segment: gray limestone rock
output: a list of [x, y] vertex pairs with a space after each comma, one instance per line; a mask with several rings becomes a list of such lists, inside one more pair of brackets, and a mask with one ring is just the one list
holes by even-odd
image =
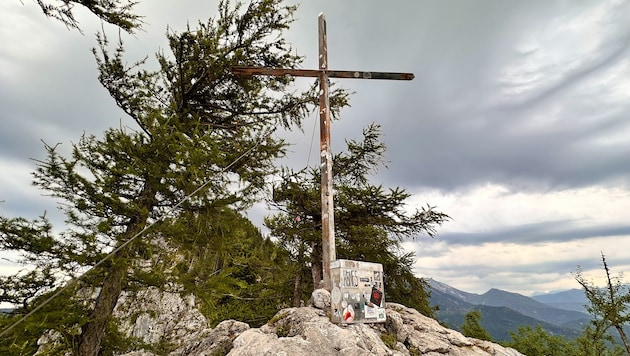
[[[168, 355], [179, 356], [195, 356], [228, 355], [232, 356], [287, 355], [321, 356], [336, 355], [346, 356], [373, 355], [382, 356], [386, 355], [469, 356], [524, 356], [515, 350], [490, 342], [465, 337], [459, 332], [445, 328], [436, 321], [400, 304], [386, 303], [387, 322], [378, 324], [361, 324], [339, 325], [330, 322], [328, 314], [330, 295], [327, 291], [314, 291], [312, 300], [314, 307], [287, 308], [280, 311], [266, 324], [259, 328], [251, 328], [245, 323], [233, 320], [225, 320], [212, 329], [196, 307], [194, 296], [181, 296], [174, 287], [170, 292], [154, 287], [131, 294], [125, 293], [113, 313], [119, 322], [119, 327], [126, 335], [138, 337], [148, 344], [157, 345], [167, 342], [170, 346]], [[40, 340], [40, 350], [42, 354], [53, 346], [58, 335], [48, 332]], [[138, 350], [124, 354], [124, 356], [157, 356], [146, 350]]]
[[325, 289], [317, 289], [312, 292], [311, 298], [311, 302], [314, 307], [320, 309], [325, 310], [329, 310], [331, 305], [331, 295], [329, 291]]
[[493, 343], [464, 337], [461, 333], [443, 327], [435, 320], [425, 317], [415, 310], [398, 304], [388, 303], [387, 308], [388, 323], [384, 324], [355, 324], [342, 326], [331, 323], [323, 310], [312, 308], [291, 308], [282, 310], [266, 325], [258, 329], [249, 329], [234, 339], [233, 347], [228, 355], [232, 356], [267, 355], [391, 355], [450, 355], [455, 356], [474, 355], [485, 356], [494, 355], [523, 356], [516, 351]]

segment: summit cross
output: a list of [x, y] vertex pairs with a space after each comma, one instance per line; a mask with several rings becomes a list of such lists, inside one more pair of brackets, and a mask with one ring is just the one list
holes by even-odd
[[412, 80], [415, 76], [411, 73], [348, 71], [328, 70], [326, 22], [323, 12], [318, 18], [319, 46], [319, 69], [312, 70], [306, 69], [294, 69], [259, 67], [238, 66], [232, 67], [232, 73], [239, 75], [257, 75], [276, 76], [315, 77], [319, 78], [320, 151], [321, 165], [322, 248], [322, 267], [324, 288], [331, 292], [330, 264], [336, 259], [334, 224], [333, 193], [332, 184], [332, 157], [330, 143], [329, 78], [366, 79], [407, 80]]

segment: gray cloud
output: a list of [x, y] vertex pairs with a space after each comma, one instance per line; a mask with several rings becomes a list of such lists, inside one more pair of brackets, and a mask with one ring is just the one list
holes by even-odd
[[574, 221], [561, 220], [563, 221], [547, 221], [539, 223], [511, 226], [504, 228], [496, 228], [487, 232], [444, 233], [440, 235], [440, 238], [452, 245], [477, 245], [485, 243], [491, 243], [502, 242], [514, 244], [526, 245], [545, 242], [563, 242], [568, 241], [602, 237], [618, 236], [620, 237], [630, 235], [630, 225], [615, 225], [578, 227]]
[[[424, 56], [435, 59], [425, 68], [419, 65], [412, 67], [417, 76], [412, 89], [405, 87], [397, 90], [390, 107], [391, 116], [384, 120], [392, 169], [385, 173], [385, 179], [406, 186], [425, 186], [449, 190], [489, 182], [500, 182], [512, 186], [537, 190], [562, 187], [579, 187], [627, 177], [630, 167], [626, 158], [630, 148], [625, 142], [603, 147], [592, 144], [590, 140], [612, 130], [629, 130], [625, 116], [629, 108], [625, 101], [613, 102], [619, 111], [610, 113], [606, 89], [612, 83], [603, 83], [594, 88], [587, 87], [587, 81], [596, 78], [612, 67], [625, 65], [630, 28], [622, 21], [614, 35], [600, 40], [605, 44], [595, 48], [598, 53], [592, 53], [562, 78], [516, 98], [515, 104], [493, 102], [502, 89], [497, 83], [497, 69], [518, 61], [523, 54], [514, 53], [520, 37], [557, 18], [558, 13], [538, 13], [537, 23], [524, 23], [530, 27], [515, 28], [508, 20], [497, 24], [488, 21], [485, 26], [497, 25], [487, 37], [477, 37], [483, 19], [460, 22], [461, 33], [440, 32], [435, 43], [426, 42], [424, 47], [416, 49], [419, 60], [425, 63], [431, 59], [419, 59]], [[527, 124], [535, 117], [549, 123], [528, 129]], [[458, 35], [475, 44], [459, 45], [463, 40]], [[604, 100], [607, 105], [597, 106], [591, 104]], [[626, 76], [613, 79], [622, 84]], [[510, 20], [510, 14], [506, 10], [505, 17]], [[563, 45], [551, 42], [547, 46]]]

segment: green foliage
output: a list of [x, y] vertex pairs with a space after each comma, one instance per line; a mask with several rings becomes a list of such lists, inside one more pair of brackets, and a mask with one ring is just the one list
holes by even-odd
[[381, 332], [380, 337], [384, 344], [389, 348], [393, 350], [397, 350], [397, 339], [395, 334], [386, 333], [382, 333]]
[[512, 341], [505, 343], [506, 346], [511, 347], [526, 355], [541, 355], [558, 356], [575, 355], [575, 350], [573, 344], [568, 341], [564, 338], [560, 336], [550, 335], [540, 326], [533, 328], [530, 326], [519, 326], [517, 332], [511, 332]]
[[0, 302], [6, 302], [27, 309], [29, 301], [53, 287], [57, 280], [54, 275], [58, 267], [54, 260], [59, 252], [56, 248], [56, 241], [52, 233], [52, 227], [46, 217], [42, 216], [31, 221], [23, 218], [8, 218], [0, 216], [0, 249], [7, 251], [11, 250], [22, 252], [17, 260], [11, 261], [17, 264], [31, 265], [36, 268], [27, 269], [10, 276], [0, 276]]
[[[228, 314], [252, 320], [268, 315], [282, 302], [284, 277], [289, 269], [282, 270], [285, 257], [248, 227], [237, 227], [231, 224], [242, 224], [235, 214], [258, 200], [269, 176], [277, 172], [272, 162], [285, 153], [285, 142], [270, 135], [277, 127], [296, 127], [317, 103], [315, 86], [303, 93], [296, 93], [289, 88], [294, 79], [287, 77], [240, 77], [231, 73], [231, 66], [244, 65], [296, 68], [302, 60], [284, 40], [282, 33], [290, 25], [295, 7], [283, 5], [281, 0], [257, 0], [246, 6], [221, 2], [218, 17], [181, 33], [167, 33], [171, 54], [157, 53], [158, 70], [145, 69], [144, 61], [129, 65], [125, 60], [122, 41], [111, 51], [107, 36], [100, 34], [95, 54], [100, 74], [99, 79], [117, 104], [133, 121], [133, 125], [107, 129], [102, 138], [86, 134], [73, 144], [70, 156], [61, 155], [58, 145], [45, 145], [47, 158], [37, 162], [34, 184], [61, 201], [60, 208], [67, 216], [65, 231], [53, 235], [46, 221], [0, 219], [0, 235], [3, 248], [18, 252], [26, 263], [37, 266], [38, 274], [24, 274], [3, 280], [2, 298], [20, 302], [28, 311], [48, 289], [59, 286], [62, 279], [76, 276], [87, 269], [96, 268], [82, 279], [82, 288], [103, 287], [97, 299], [85, 298], [86, 303], [96, 306], [56, 320], [58, 329], [82, 329], [78, 342], [75, 337], [66, 344], [70, 350], [88, 354], [82, 347], [93, 349], [103, 345], [98, 335], [105, 329], [121, 289], [161, 284], [169, 278], [166, 268], [156, 264], [153, 276], [136, 264], [137, 260], [149, 260], [166, 252], [158, 242], [165, 236], [179, 247], [191, 249], [183, 254], [187, 260], [174, 267], [175, 275], [181, 278], [190, 291], [196, 282], [208, 290], [202, 297], [207, 312], [214, 310], [214, 321]], [[346, 104], [346, 92], [338, 90], [332, 95], [337, 108]], [[60, 16], [72, 22], [70, 1]], [[158, 223], [158, 219], [168, 212], [171, 220]], [[14, 343], [20, 346], [29, 336], [25, 335]], [[106, 262], [100, 262], [112, 250], [116, 251]], [[50, 327], [44, 323], [32, 336]], [[204, 219], [217, 228], [202, 227]], [[149, 226], [153, 229], [150, 235], [142, 234]], [[33, 320], [47, 316], [43, 310]], [[112, 1], [107, 6], [119, 6], [120, 2]], [[105, 3], [93, 2], [96, 10]]]
[[614, 345], [611, 337], [602, 333], [602, 329], [596, 325], [586, 326], [580, 336], [573, 340], [569, 340], [563, 337], [551, 334], [547, 332], [540, 326], [533, 328], [530, 326], [519, 326], [517, 332], [511, 332], [512, 341], [504, 343], [505, 346], [511, 347], [526, 355], [572, 356], [620, 356], [625, 354], [625, 350], [619, 345]]
[[53, 275], [52, 268], [48, 266], [44, 266], [42, 270], [36, 269], [19, 273], [15, 275], [7, 276], [0, 276], [0, 301], [9, 303], [24, 308], [28, 308], [28, 302], [40, 294], [44, 291], [54, 287], [56, 279]]
[[37, 0], [38, 4], [45, 15], [60, 21], [65, 24], [68, 28], [76, 29], [80, 31], [79, 24], [74, 15], [74, 9], [75, 5], [81, 5], [98, 17], [102, 21], [112, 24], [130, 33], [132, 33], [141, 28], [142, 22], [142, 17], [133, 13], [133, 8], [137, 3], [136, 1], [126, 0], [69, 0], [59, 1], [54, 4], [49, 0]]
[[[333, 174], [337, 258], [369, 261], [383, 264], [387, 300], [404, 304], [417, 309], [425, 315], [434, 316], [434, 311], [429, 305], [427, 283], [413, 275], [414, 253], [402, 253], [401, 244], [406, 238], [414, 238], [423, 233], [433, 236], [436, 232], [436, 228], [449, 218], [446, 214], [436, 211], [430, 206], [408, 214], [405, 209], [406, 199], [411, 195], [399, 187], [387, 190], [381, 186], [372, 185], [369, 181], [369, 175], [375, 172], [384, 161], [385, 146], [380, 140], [380, 126], [372, 125], [363, 131], [363, 141], [347, 141], [348, 152], [338, 154], [333, 157]], [[293, 262], [306, 267], [298, 270], [305, 280], [311, 279], [313, 285], [318, 285], [321, 274], [321, 222], [320, 176], [319, 169], [311, 168], [298, 172], [284, 171], [281, 182], [274, 189], [271, 204], [283, 212], [266, 218], [264, 223], [289, 253]], [[296, 297], [301, 298], [310, 293], [309, 286], [296, 284]], [[306, 275], [310, 266], [311, 276]]]
[[286, 337], [291, 336], [291, 325], [282, 320], [290, 314], [286, 311], [282, 311], [273, 316], [267, 323], [267, 325], [273, 327], [277, 336], [280, 337]]
[[175, 281], [183, 285], [186, 293], [194, 293], [202, 302], [202, 311], [213, 326], [225, 319], [234, 319], [248, 323], [252, 326], [260, 326], [275, 314], [280, 307], [289, 305], [291, 293], [291, 278], [286, 267], [286, 253], [280, 249], [271, 241], [262, 237], [259, 230], [249, 221], [230, 209], [211, 209], [203, 213], [183, 214], [171, 222], [170, 226], [164, 229], [165, 236], [172, 245], [176, 246], [178, 262], [175, 268]]
[[37, 312], [14, 328], [8, 329], [13, 326], [26, 314], [32, 311], [31, 305], [37, 305], [43, 300], [48, 299], [52, 292], [44, 293], [36, 298], [26, 307], [16, 309], [10, 314], [0, 319], [0, 330], [7, 330], [0, 340], [0, 355], [33, 355], [38, 349], [37, 341], [43, 334], [55, 335], [56, 347], [48, 350], [48, 355], [58, 355], [60, 350], [71, 348], [77, 343], [79, 331], [77, 325], [83, 322], [88, 311], [86, 305], [79, 302], [67, 303], [76, 292], [76, 289], [70, 289], [63, 292], [60, 296], [44, 306]]
[[111, 356], [123, 354], [141, 349], [153, 351], [157, 354], [168, 354], [163, 351], [171, 351], [174, 349], [173, 345], [166, 347], [168, 343], [164, 342], [156, 346], [146, 344], [141, 339], [134, 337], [127, 337], [118, 327], [116, 322], [113, 318], [107, 325], [106, 334], [107, 336], [100, 345], [99, 354], [101, 356]]
[[576, 273], [575, 277], [578, 283], [583, 287], [586, 296], [590, 304], [586, 306], [587, 311], [594, 317], [593, 323], [596, 327], [592, 330], [594, 335], [602, 335], [611, 327], [615, 328], [619, 334], [628, 355], [630, 355], [630, 344], [623, 328], [624, 325], [630, 321], [630, 289], [627, 284], [623, 282], [621, 275], [617, 277], [612, 277], [603, 252], [601, 257], [607, 283], [605, 288], [598, 288], [590, 282], [585, 279], [580, 268]]
[[577, 338], [570, 340], [564, 337], [552, 334], [544, 330], [540, 325], [533, 328], [530, 326], [519, 326], [517, 332], [510, 332], [512, 340], [504, 343], [504, 346], [511, 347], [526, 355], [573, 356], [620, 356], [625, 354], [625, 350], [619, 345], [614, 343], [613, 338], [604, 332], [600, 325], [594, 324], [586, 326], [582, 332]]
[[280, 312], [273, 316], [267, 323], [268, 325], [272, 325], [279, 321], [279, 320], [283, 319], [289, 315], [289, 313], [285, 311], [284, 312]]
[[279, 337], [288, 337], [290, 334], [291, 329], [290, 325], [281, 325], [276, 328], [276, 335]]
[[620, 356], [626, 353], [620, 345], [616, 344], [612, 336], [604, 331], [601, 324], [593, 321], [592, 325], [587, 325], [580, 336], [573, 341], [575, 346], [574, 356]]
[[473, 310], [468, 313], [465, 316], [464, 322], [461, 327], [463, 335], [468, 337], [477, 338], [477, 339], [491, 341], [492, 339], [488, 331], [479, 324], [482, 318], [482, 313], [478, 310]]

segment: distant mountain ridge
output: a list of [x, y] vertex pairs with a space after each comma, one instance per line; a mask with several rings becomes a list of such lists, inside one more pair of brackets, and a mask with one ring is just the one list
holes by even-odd
[[553, 293], [534, 296], [532, 298], [538, 301], [557, 308], [582, 312], [586, 312], [585, 306], [589, 304], [589, 302], [581, 289], [572, 289], [570, 290]]
[[[460, 329], [466, 314], [472, 310], [480, 310], [482, 314], [481, 324], [497, 341], [510, 340], [510, 331], [517, 331], [518, 326], [524, 326], [528, 325], [534, 327], [539, 325], [552, 334], [558, 334], [571, 338], [576, 337], [591, 318], [588, 314], [579, 311], [562, 309], [551, 304], [547, 304], [526, 296], [497, 289], [491, 289], [483, 294], [478, 294], [462, 291], [443, 283], [431, 279], [429, 282], [432, 288], [431, 299], [431, 304], [439, 307], [437, 314], [439, 320], [456, 329]], [[551, 296], [542, 298], [553, 300]]]

